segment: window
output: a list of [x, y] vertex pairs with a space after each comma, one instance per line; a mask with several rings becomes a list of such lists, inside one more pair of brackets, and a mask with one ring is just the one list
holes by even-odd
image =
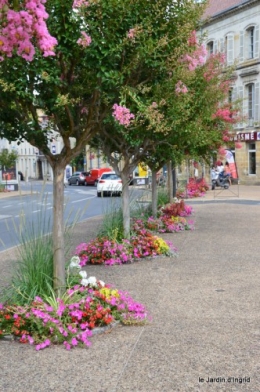
[[207, 47], [208, 57], [214, 53], [214, 43], [215, 42], [211, 41], [207, 43]]
[[256, 25], [254, 26], [250, 26], [243, 31], [240, 31], [240, 62], [242, 62], [246, 60], [254, 59], [259, 57], [259, 27], [260, 26]]
[[254, 57], [254, 39], [255, 41], [254, 32], [255, 31], [254, 27], [252, 27], [247, 30], [247, 37], [248, 55], [248, 59], [253, 59]]
[[248, 146], [248, 173], [249, 175], [253, 175], [256, 174], [256, 144], [254, 143], [249, 143]]

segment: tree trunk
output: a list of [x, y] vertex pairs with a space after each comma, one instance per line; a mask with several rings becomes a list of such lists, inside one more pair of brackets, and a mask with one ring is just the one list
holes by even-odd
[[167, 164], [167, 171], [168, 187], [168, 192], [169, 202], [172, 203], [173, 201], [173, 189], [172, 172], [172, 163], [170, 160]]
[[176, 168], [174, 168], [176, 167], [172, 168], [172, 179], [173, 183], [172, 194], [174, 198], [176, 197], [177, 189], [177, 181], [176, 172]]
[[53, 267], [54, 289], [57, 296], [59, 296], [65, 291], [66, 287], [65, 267], [64, 234], [64, 174], [65, 166], [60, 164], [55, 164], [53, 168], [53, 232]]
[[129, 178], [122, 173], [121, 172], [122, 183], [123, 181], [122, 196], [122, 208], [123, 220], [124, 238], [129, 239], [130, 237], [130, 205], [129, 186]]
[[157, 174], [156, 170], [152, 170], [152, 214], [155, 219], [157, 216], [157, 212], [158, 208], [157, 205], [158, 201], [157, 184]]

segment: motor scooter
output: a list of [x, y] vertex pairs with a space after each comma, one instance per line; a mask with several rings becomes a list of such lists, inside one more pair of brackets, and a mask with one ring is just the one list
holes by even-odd
[[230, 184], [229, 181], [229, 176], [224, 174], [224, 172], [219, 172], [215, 170], [212, 170], [211, 173], [212, 191], [213, 190], [217, 187], [220, 187], [224, 189], [228, 189]]

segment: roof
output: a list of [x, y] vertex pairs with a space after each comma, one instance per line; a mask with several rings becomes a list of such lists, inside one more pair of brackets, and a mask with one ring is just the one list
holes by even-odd
[[202, 18], [215, 16], [225, 11], [232, 10], [230, 9], [235, 8], [243, 4], [250, 2], [250, 0], [209, 0], [209, 4]]

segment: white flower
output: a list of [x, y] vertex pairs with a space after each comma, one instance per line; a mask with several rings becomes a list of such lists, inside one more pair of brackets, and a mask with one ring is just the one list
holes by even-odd
[[87, 272], [85, 271], [80, 271], [79, 274], [83, 279], [86, 279], [87, 277]]
[[89, 284], [94, 285], [98, 282], [97, 281], [96, 277], [89, 277], [88, 282], [89, 280]]
[[89, 283], [88, 279], [82, 279], [80, 283], [81, 283], [82, 286], [88, 286], [89, 284]]
[[99, 284], [103, 287], [105, 286], [105, 283], [103, 281], [99, 280]]
[[89, 280], [87, 278], [87, 272], [85, 271], [80, 271], [79, 274], [82, 278], [81, 282], [80, 282], [82, 286], [88, 286], [89, 284]]
[[80, 269], [81, 268], [80, 263], [80, 258], [77, 256], [73, 256], [70, 261], [70, 263], [69, 267], [72, 268], [76, 268]]

